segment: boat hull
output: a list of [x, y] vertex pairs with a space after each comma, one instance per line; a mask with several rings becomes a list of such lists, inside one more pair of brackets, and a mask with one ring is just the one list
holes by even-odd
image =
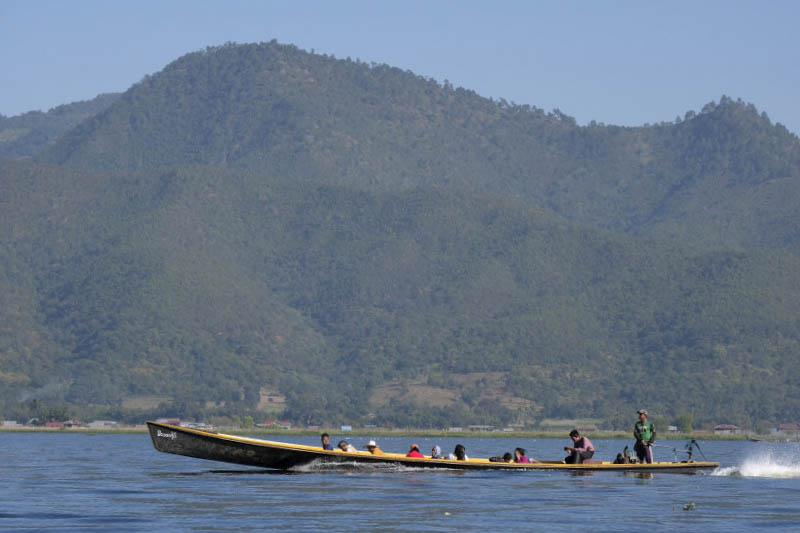
[[501, 470], [540, 471], [544, 470], [589, 471], [669, 472], [690, 473], [720, 467], [718, 462], [662, 462], [650, 464], [615, 464], [607, 462], [578, 464], [574, 465], [558, 461], [523, 464], [489, 462], [486, 458], [463, 461], [423, 458], [409, 458], [399, 454], [372, 455], [366, 452], [344, 452], [337, 450], [327, 451], [317, 447], [270, 441], [217, 433], [148, 421], [147, 425], [155, 449], [162, 452], [209, 460], [271, 469], [286, 470], [313, 463], [323, 465], [352, 464], [382, 466], [400, 465], [416, 468], [455, 470]]

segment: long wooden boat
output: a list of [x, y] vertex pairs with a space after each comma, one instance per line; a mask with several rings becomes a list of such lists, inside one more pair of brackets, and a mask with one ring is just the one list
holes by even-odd
[[707, 461], [659, 462], [648, 464], [617, 464], [609, 462], [596, 462], [580, 464], [566, 464], [561, 461], [547, 461], [525, 464], [491, 462], [484, 458], [474, 458], [464, 461], [424, 458], [409, 458], [402, 454], [386, 453], [382, 455], [373, 455], [365, 451], [345, 452], [339, 450], [327, 451], [319, 447], [263, 440], [153, 422], [146, 422], [154, 446], [158, 451], [203, 459], [272, 469], [287, 470], [308, 465], [314, 465], [319, 467], [368, 465], [377, 466], [402, 466], [416, 468], [462, 470], [506, 470], [535, 471], [549, 470], [582, 471], [680, 472], [689, 473], [717, 468], [720, 463]]

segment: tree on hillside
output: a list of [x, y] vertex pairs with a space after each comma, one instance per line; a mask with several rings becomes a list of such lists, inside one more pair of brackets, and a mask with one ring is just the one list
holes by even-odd
[[692, 432], [693, 426], [694, 418], [693, 414], [689, 413], [684, 413], [677, 416], [675, 423], [681, 433], [685, 433], [688, 434]]

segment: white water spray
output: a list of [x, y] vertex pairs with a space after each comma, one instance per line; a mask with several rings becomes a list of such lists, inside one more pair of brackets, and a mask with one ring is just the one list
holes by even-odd
[[390, 463], [374, 463], [366, 464], [353, 461], [339, 462], [330, 462], [323, 459], [315, 459], [309, 463], [292, 467], [289, 471], [298, 472], [328, 472], [332, 471], [351, 472], [390, 472], [394, 473], [401, 472], [411, 472], [424, 471], [425, 469]]
[[778, 478], [795, 478], [800, 477], [800, 458], [796, 453], [783, 455], [776, 457], [772, 451], [763, 451], [765, 452], [750, 457], [746, 459], [738, 466], [722, 467], [715, 470], [711, 475], [716, 476], [730, 476], [753, 477]]

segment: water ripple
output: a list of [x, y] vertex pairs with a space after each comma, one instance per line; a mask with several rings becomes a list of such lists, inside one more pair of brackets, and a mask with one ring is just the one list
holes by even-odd
[[[295, 472], [273, 472], [156, 453], [145, 435], [0, 434], [5, 469], [0, 480], [0, 528], [54, 529], [62, 531], [96, 529], [120, 531], [183, 530], [330, 531], [526, 531], [537, 529], [573, 532], [577, 529], [612, 531], [639, 531], [642, 525], [633, 511], [644, 510], [649, 530], [737, 530], [785, 528], [800, 523], [800, 477], [796, 477], [798, 446], [739, 442], [704, 442], [704, 452], [723, 463], [723, 467], [709, 477], [668, 474], [633, 475], [612, 471], [579, 476], [564, 472], [486, 472], [430, 471], [395, 467], [365, 470], [353, 464], [334, 469], [310, 468]], [[503, 439], [459, 439], [475, 455], [496, 455], [498, 451], [523, 444], [539, 457], [554, 457], [564, 443], [540, 439], [530, 444]], [[611, 455], [626, 444], [621, 441], [597, 441], [599, 452]], [[407, 446], [407, 439], [381, 439], [385, 449], [400, 450]], [[451, 448], [456, 441], [438, 438], [436, 443]]]

